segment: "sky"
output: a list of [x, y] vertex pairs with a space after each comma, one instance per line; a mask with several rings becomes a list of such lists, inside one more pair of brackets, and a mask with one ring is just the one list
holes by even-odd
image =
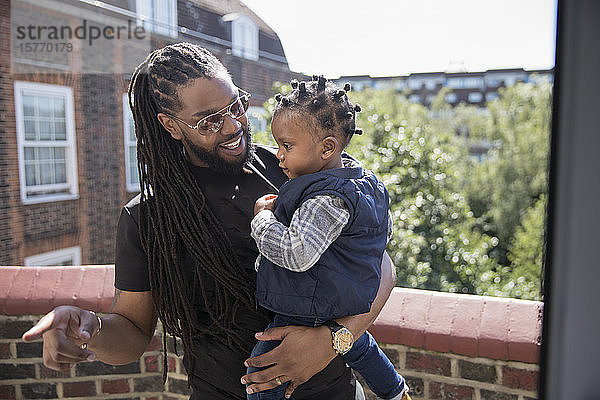
[[392, 76], [420, 72], [454, 71], [459, 70], [476, 71], [503, 68], [547, 69], [554, 66], [556, 26], [556, 0], [318, 0], [241, 0], [277, 32], [282, 43], [291, 70], [308, 74], [322, 74], [329, 78], [350, 75]]

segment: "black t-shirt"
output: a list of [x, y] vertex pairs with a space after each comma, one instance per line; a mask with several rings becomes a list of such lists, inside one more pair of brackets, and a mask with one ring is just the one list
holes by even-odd
[[[250, 234], [250, 224], [256, 199], [266, 194], [276, 192], [267, 181], [278, 187], [287, 180], [280, 168], [273, 149], [257, 145], [253, 164], [262, 176], [255, 172], [244, 172], [235, 176], [226, 176], [207, 168], [193, 167], [193, 173], [203, 191], [209, 207], [221, 224], [233, 246], [235, 254], [250, 281], [255, 282], [254, 262], [259, 253]], [[225, 400], [246, 398], [244, 387], [239, 380], [246, 372], [243, 362], [250, 354], [226, 346], [213, 338], [207, 336], [194, 342], [194, 353], [205, 355], [194, 360], [190, 383], [194, 392], [193, 399]], [[150, 291], [146, 256], [141, 247], [138, 230], [139, 194], [123, 208], [118, 225], [116, 247], [115, 272], [115, 288], [126, 291]], [[295, 399], [354, 400], [353, 377], [341, 357], [336, 357], [329, 366], [293, 392]], [[265, 329], [265, 318], [270, 319], [271, 315], [264, 309], [245, 308], [238, 313], [240, 322], [246, 336], [252, 339], [255, 332]], [[200, 320], [209, 320], [204, 307], [204, 301], [199, 298], [195, 305]], [[191, 259], [185, 258], [185, 268], [193, 278]], [[206, 279], [206, 293], [210, 297], [212, 279]], [[187, 355], [183, 362], [189, 367]]]

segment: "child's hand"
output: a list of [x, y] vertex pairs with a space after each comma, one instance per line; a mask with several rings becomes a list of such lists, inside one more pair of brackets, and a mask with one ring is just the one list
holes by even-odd
[[275, 201], [277, 197], [277, 195], [273, 194], [267, 194], [258, 199], [255, 204], [254, 209], [254, 215], [258, 214], [259, 212], [263, 210], [267, 210], [274, 211], [275, 205]]

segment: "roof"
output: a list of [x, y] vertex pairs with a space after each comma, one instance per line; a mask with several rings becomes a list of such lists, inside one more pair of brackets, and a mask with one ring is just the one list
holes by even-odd
[[242, 13], [252, 18], [262, 32], [278, 37], [275, 31], [245, 4], [238, 0], [188, 0], [191, 2], [203, 8], [207, 9], [223, 16], [228, 14], [237, 13]]

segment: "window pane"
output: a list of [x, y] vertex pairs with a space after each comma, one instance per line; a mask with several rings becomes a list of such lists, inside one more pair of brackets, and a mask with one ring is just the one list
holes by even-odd
[[65, 102], [64, 98], [54, 98], [54, 117], [57, 118], [64, 118], [65, 116]]
[[33, 161], [35, 158], [35, 148], [29, 147], [25, 147], [24, 149], [24, 153], [25, 161]]
[[36, 121], [32, 120], [25, 120], [24, 123], [25, 139], [28, 140], [36, 140]]
[[136, 142], [135, 129], [134, 122], [132, 118], [128, 118], [129, 132], [129, 140], [133, 142]]
[[41, 184], [53, 184], [54, 182], [54, 169], [52, 164], [54, 163], [50, 162], [40, 162], [40, 164]]
[[39, 121], [39, 127], [40, 131], [39, 140], [53, 140], [53, 125], [51, 122], [47, 121]]
[[63, 121], [57, 121], [55, 122], [54, 123], [54, 128], [55, 140], [66, 140], [66, 123]]
[[23, 112], [24, 116], [34, 116], [35, 114], [35, 98], [32, 96], [27, 95], [23, 95], [22, 99], [23, 105]]
[[62, 160], [63, 162], [66, 158], [65, 157], [65, 148], [54, 148], [54, 160], [60, 161]]
[[137, 160], [136, 147], [134, 146], [129, 146], [129, 166], [130, 183], [139, 183], [139, 180], [137, 166]]
[[54, 159], [54, 153], [52, 148], [44, 147], [39, 147], [41, 148], [37, 148], [38, 152], [37, 160], [41, 161], [45, 161], [52, 160]]
[[55, 172], [55, 183], [65, 183], [67, 182], [66, 177], [66, 166], [64, 162], [58, 161], [57, 161], [54, 166]]
[[39, 116], [42, 117], [52, 117], [53, 110], [52, 99], [53, 98], [40, 96], [38, 98], [38, 108]]
[[30, 186], [38, 184], [37, 183], [35, 177], [35, 165], [31, 164], [26, 164], [25, 166], [26, 186]]

